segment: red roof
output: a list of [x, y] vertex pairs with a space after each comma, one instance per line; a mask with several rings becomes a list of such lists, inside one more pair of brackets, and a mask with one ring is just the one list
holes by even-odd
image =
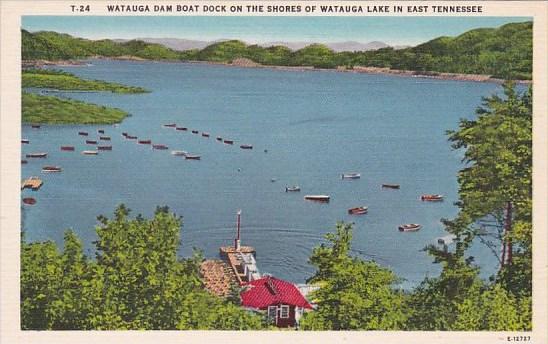
[[271, 305], [277, 305], [281, 304], [292, 305], [311, 309], [312, 307], [300, 292], [294, 284], [269, 276], [246, 283], [245, 286], [251, 287], [240, 294], [242, 302], [242, 306], [251, 308], [264, 309]]

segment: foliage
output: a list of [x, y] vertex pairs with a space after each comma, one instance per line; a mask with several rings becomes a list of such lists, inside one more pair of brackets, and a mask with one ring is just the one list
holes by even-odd
[[405, 321], [405, 316], [402, 309], [403, 301], [403, 295], [393, 287], [397, 281], [396, 276], [390, 271], [372, 262], [368, 262], [349, 256], [352, 237], [352, 228], [350, 224], [339, 223], [335, 234], [330, 233], [325, 236], [330, 245], [323, 244], [315, 248], [310, 258], [310, 263], [318, 269], [309, 282], [317, 284], [321, 287], [312, 294], [311, 298], [315, 300], [317, 307], [316, 311], [306, 313], [301, 321], [301, 327], [305, 330], [393, 330], [402, 329]]
[[98, 56], [112, 57], [133, 56], [155, 60], [193, 60], [229, 63], [237, 58], [247, 58], [264, 65], [299, 66], [310, 66], [318, 68], [334, 68], [340, 66], [351, 68], [355, 66], [383, 67], [387, 68], [416, 71], [427, 74], [438, 72], [481, 74], [507, 79], [531, 79], [532, 65], [532, 22], [506, 24], [498, 28], [483, 28], [468, 31], [456, 37], [439, 37], [415, 47], [401, 49], [385, 48], [373, 51], [336, 53], [324, 45], [313, 44], [296, 51], [281, 46], [261, 47], [257, 45], [247, 45], [243, 42], [235, 40], [214, 43], [201, 50], [174, 51], [160, 45], [136, 41], [120, 43], [109, 40], [91, 41], [53, 32], [42, 32], [32, 33], [22, 30], [22, 59], [74, 59]]
[[22, 87], [27, 87], [46, 88], [60, 90], [73, 90], [96, 91], [109, 91], [117, 93], [143, 93], [148, 91], [140, 87], [128, 86], [116, 83], [108, 82], [97, 80], [86, 80], [69, 73], [58, 71], [37, 69], [35, 70], [31, 70], [23, 71], [22, 76]]
[[[448, 133], [455, 149], [465, 149], [464, 156], [465, 167], [459, 173], [459, 213], [455, 219], [444, 221], [447, 231], [457, 236], [455, 251], [450, 251], [432, 246], [427, 249], [444, 268], [439, 277], [425, 280], [410, 296], [407, 307], [411, 311], [407, 327], [413, 330], [531, 330], [532, 264], [532, 219], [531, 215], [532, 193], [532, 100], [531, 89], [520, 95], [511, 82], [504, 85], [504, 98], [496, 95], [484, 99], [483, 106], [477, 109], [478, 117], [472, 120], [461, 120], [459, 129]], [[498, 256], [501, 246], [511, 244], [512, 260], [501, 265], [499, 272], [487, 283], [478, 278], [478, 269], [473, 266], [474, 257], [467, 255], [467, 250], [474, 241], [479, 241], [486, 244]]]
[[119, 109], [102, 106], [69, 99], [63, 99], [58, 97], [38, 95], [26, 92], [22, 92], [22, 122], [27, 123], [71, 124], [105, 124], [118, 123], [129, 114]]
[[92, 260], [83, 255], [81, 242], [72, 231], [66, 231], [64, 250], [60, 253], [53, 242], [22, 244], [21, 259], [21, 321], [23, 329], [44, 330], [63, 330], [178, 329], [227, 329], [238, 330], [263, 328], [265, 323], [262, 317], [250, 313], [231, 303], [205, 291], [198, 274], [201, 256], [198, 252], [192, 258], [180, 260], [177, 256], [181, 220], [165, 208], [158, 208], [151, 220], [145, 219], [140, 215], [133, 219], [129, 219], [129, 210], [121, 204], [111, 220], [100, 215], [97, 228], [96, 259]]

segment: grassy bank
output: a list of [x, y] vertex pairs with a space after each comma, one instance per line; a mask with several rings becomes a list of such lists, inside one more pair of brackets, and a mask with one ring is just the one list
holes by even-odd
[[49, 96], [44, 96], [22, 92], [22, 122], [27, 123], [68, 124], [110, 124], [120, 122], [129, 114], [119, 109], [96, 105], [79, 101]]
[[43, 70], [32, 70], [22, 72], [22, 87], [26, 87], [47, 88], [61, 90], [95, 91], [108, 91], [116, 93], [144, 93], [149, 91], [144, 88], [124, 85], [116, 83], [108, 82], [97, 80], [88, 80], [82, 79], [72, 74], [59, 71]]

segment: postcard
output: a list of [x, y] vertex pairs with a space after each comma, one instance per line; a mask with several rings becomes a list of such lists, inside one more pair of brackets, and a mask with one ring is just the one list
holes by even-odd
[[261, 342], [458, 343], [546, 343], [547, 339], [547, 116], [547, 2], [215, 1], [2, 1], [1, 206], [1, 341], [6, 343], [185, 342], [238, 343], [256, 340]]

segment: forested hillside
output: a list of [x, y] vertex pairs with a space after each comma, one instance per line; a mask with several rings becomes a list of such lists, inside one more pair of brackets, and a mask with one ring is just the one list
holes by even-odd
[[295, 66], [312, 66], [316, 68], [327, 68], [363, 66], [382, 67], [423, 72], [441, 72], [491, 75], [502, 79], [531, 79], [532, 63], [532, 22], [506, 24], [498, 28], [483, 28], [471, 30], [456, 37], [440, 37], [414, 47], [397, 50], [390, 48], [361, 52], [336, 52], [321, 44], [313, 44], [295, 51], [283, 46], [262, 47], [257, 45], [247, 45], [243, 42], [234, 40], [215, 43], [201, 50], [176, 51], [160, 45], [136, 40], [120, 43], [110, 40], [93, 41], [53, 32], [43, 32], [31, 33], [22, 29], [22, 56], [24, 60], [35, 59], [57, 60], [62, 59], [78, 59], [96, 56], [112, 57], [133, 56], [145, 59], [157, 60], [206, 61], [222, 63], [228, 63], [237, 58], [247, 58], [264, 65]]

